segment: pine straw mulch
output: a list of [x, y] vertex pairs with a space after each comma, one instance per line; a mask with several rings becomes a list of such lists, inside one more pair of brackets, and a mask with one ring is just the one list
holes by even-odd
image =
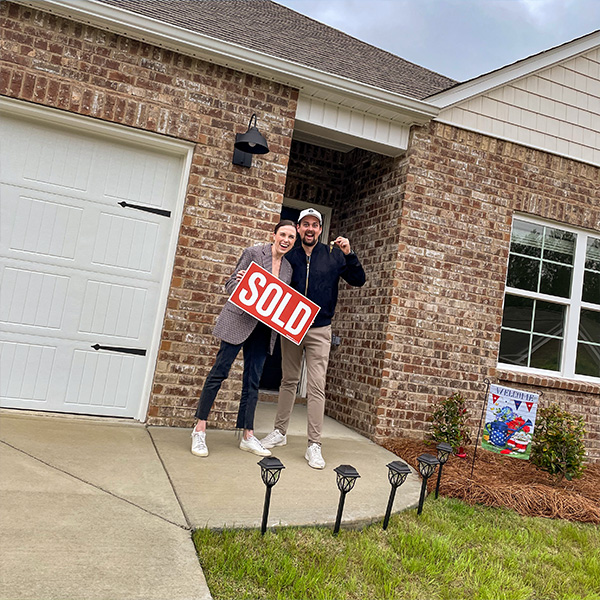
[[[600, 520], [600, 464], [587, 464], [583, 476], [579, 479], [554, 484], [553, 479], [549, 474], [536, 468], [530, 461], [501, 455], [478, 448], [472, 478], [471, 471], [475, 447], [467, 447], [467, 457], [462, 459], [452, 455], [443, 468], [439, 494], [459, 499], [469, 504], [479, 504], [492, 507], [502, 507], [511, 509], [522, 515], [544, 517], [599, 524]], [[417, 457], [423, 453], [436, 454], [435, 443], [404, 438], [394, 438], [383, 445], [418, 471]], [[437, 474], [428, 479], [428, 492], [435, 491]]]

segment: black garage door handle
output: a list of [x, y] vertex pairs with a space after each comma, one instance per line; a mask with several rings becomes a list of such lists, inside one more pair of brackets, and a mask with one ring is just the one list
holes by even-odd
[[98, 344], [90, 346], [96, 350], [103, 350], [121, 353], [137, 355], [144, 356], [146, 355], [146, 350], [144, 349], [126, 348], [122, 347], [102, 346]]
[[171, 217], [171, 211], [166, 210], [157, 208], [140, 205], [132, 204], [122, 201], [117, 204], [125, 208], [130, 208], [147, 212], [160, 215], [160, 216]]

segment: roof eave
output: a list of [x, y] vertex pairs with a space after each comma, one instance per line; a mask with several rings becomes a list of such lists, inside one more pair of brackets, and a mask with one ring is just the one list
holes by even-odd
[[429, 121], [439, 113], [439, 108], [431, 103], [409, 97], [253, 50], [248, 48], [191, 31], [116, 7], [91, 0], [13, 0], [17, 3], [129, 37], [198, 58], [312, 93], [316, 89], [330, 93], [338, 98], [341, 94], [349, 101], [363, 104], [367, 102], [377, 108], [392, 110], [398, 114], [398, 119], [407, 123], [423, 124]]
[[600, 45], [600, 30], [556, 47], [459, 84], [439, 93], [429, 96], [426, 100], [440, 109], [444, 109], [501, 86], [539, 71], [550, 67], [567, 59], [572, 58]]

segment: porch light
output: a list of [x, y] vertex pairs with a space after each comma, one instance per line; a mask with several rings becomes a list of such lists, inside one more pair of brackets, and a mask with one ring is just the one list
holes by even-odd
[[419, 470], [422, 477], [422, 483], [417, 515], [421, 515], [427, 485], [427, 481], [432, 474], [434, 473], [436, 468], [439, 464], [439, 460], [435, 456], [428, 454], [422, 454], [417, 458]]
[[271, 489], [278, 481], [280, 477], [281, 470], [285, 468], [281, 461], [275, 457], [271, 456], [262, 459], [257, 463], [261, 468], [261, 476], [266, 488], [265, 496], [261, 529], [261, 533], [263, 536], [266, 531], [269, 509], [270, 505]]
[[[250, 119], [247, 132], [243, 134], [236, 134], [234, 146], [233, 164], [246, 167], [252, 166], [252, 154], [265, 154], [269, 152], [267, 142], [263, 135], [258, 131], [256, 113]], [[254, 125], [251, 124], [254, 120]]]
[[408, 465], [400, 461], [393, 461], [387, 465], [388, 469], [388, 479], [391, 485], [391, 489], [386, 512], [383, 524], [383, 529], [386, 530], [388, 526], [397, 488], [403, 484], [410, 472]]
[[451, 445], [445, 442], [441, 442], [436, 446], [437, 452], [437, 456], [439, 463], [439, 467], [437, 480], [435, 494], [435, 499], [437, 499], [438, 495], [443, 466], [447, 461], [453, 450]]
[[346, 494], [353, 489], [356, 481], [360, 476], [356, 469], [350, 465], [341, 465], [334, 469], [337, 474], [337, 486], [340, 491], [340, 496], [335, 524], [333, 532], [336, 535], [339, 531]]

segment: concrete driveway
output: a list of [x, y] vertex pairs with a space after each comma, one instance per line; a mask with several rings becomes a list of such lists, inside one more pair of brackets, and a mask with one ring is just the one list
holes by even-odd
[[[190, 429], [148, 427], [129, 421], [1, 410], [0, 421], [0, 600], [203, 600], [211, 598], [190, 535], [195, 528], [260, 527], [265, 490], [257, 463], [261, 458], [239, 450], [235, 432], [208, 430], [209, 458], [199, 458], [190, 453]], [[339, 497], [333, 467], [351, 463], [361, 475], [353, 491], [347, 496], [342, 527], [352, 527], [383, 519], [390, 490], [386, 464], [399, 458], [329, 418], [324, 425], [323, 455], [328, 465], [322, 472], [308, 467], [304, 457], [306, 442], [306, 408], [296, 405], [286, 445], [273, 452], [286, 467], [272, 493], [269, 525], [330, 525], [334, 522]], [[412, 473], [396, 495], [395, 512], [417, 505], [421, 481]], [[271, 430], [276, 405], [260, 402], [257, 412], [256, 431], [259, 436]]]

